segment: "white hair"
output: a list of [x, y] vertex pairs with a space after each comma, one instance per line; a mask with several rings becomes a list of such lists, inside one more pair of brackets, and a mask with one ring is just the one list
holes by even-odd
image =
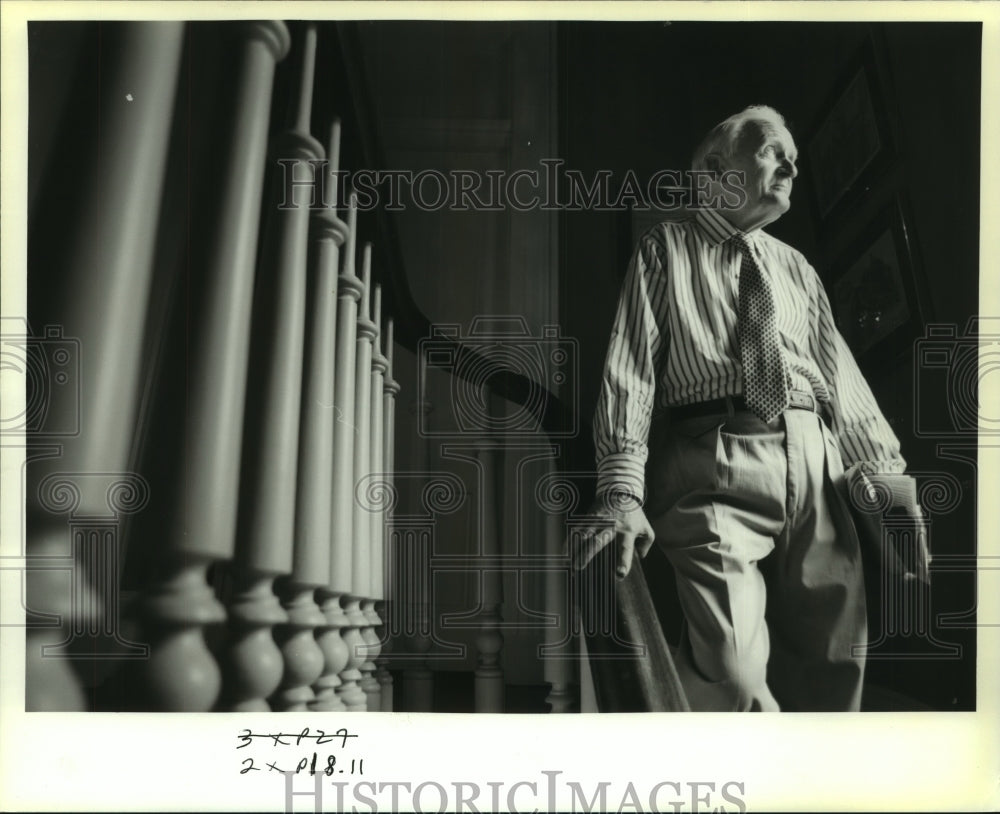
[[692, 160], [692, 168], [696, 170], [708, 169], [705, 161], [710, 154], [716, 154], [729, 158], [736, 152], [742, 139], [747, 135], [747, 124], [757, 125], [757, 132], [786, 127], [784, 117], [774, 108], [764, 105], [751, 105], [721, 122], [711, 129], [695, 150]]

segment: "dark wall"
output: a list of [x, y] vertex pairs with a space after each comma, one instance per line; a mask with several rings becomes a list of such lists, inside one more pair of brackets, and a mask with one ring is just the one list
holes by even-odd
[[[914, 371], [914, 343], [928, 322], [954, 322], [960, 333], [978, 306], [980, 26], [976, 24], [645, 23], [566, 23], [560, 31], [561, 66], [560, 131], [562, 159], [588, 176], [600, 169], [612, 169], [618, 182], [630, 168], [642, 181], [656, 169], [687, 169], [693, 145], [713, 124], [751, 103], [771, 104], [784, 114], [801, 152], [791, 211], [768, 230], [805, 253], [823, 277], [829, 292], [845, 258], [855, 251], [881, 212], [898, 198], [905, 214], [920, 310], [914, 310], [912, 333], [859, 361], [886, 415], [899, 435], [912, 471], [926, 473], [944, 472], [962, 486], [957, 505], [934, 518], [932, 545], [936, 554], [969, 555], [975, 552], [975, 462], [948, 460], [939, 449], [940, 437], [919, 437], [914, 424], [915, 407], [939, 423], [947, 423], [948, 406], [956, 397], [935, 369]], [[565, 332], [579, 340], [581, 359], [580, 411], [589, 428], [620, 283], [631, 251], [630, 219], [626, 212], [563, 211], [561, 221], [560, 312]], [[866, 44], [891, 146], [889, 158], [838, 217], [824, 221], [817, 216], [808, 169], [808, 143], [835, 90]], [[870, 674], [882, 684], [946, 709], [974, 706], [974, 630], [950, 628], [934, 634], [961, 647], [961, 654], [944, 654], [933, 644], [917, 662], [890, 658], [870, 661]], [[974, 584], [969, 574], [937, 576], [930, 601], [934, 615], [974, 608]], [[574, 467], [593, 467], [593, 452], [588, 430], [573, 449]], [[882, 624], [877, 586], [872, 586], [873, 629]]]

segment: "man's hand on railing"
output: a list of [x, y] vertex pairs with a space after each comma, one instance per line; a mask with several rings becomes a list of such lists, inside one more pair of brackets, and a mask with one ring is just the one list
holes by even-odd
[[586, 567], [598, 552], [614, 540], [617, 548], [616, 577], [621, 580], [628, 575], [636, 550], [642, 558], [647, 555], [655, 538], [655, 534], [638, 500], [631, 496], [600, 496], [587, 514], [594, 519], [581, 533], [568, 541], [569, 553], [574, 568], [579, 571]]

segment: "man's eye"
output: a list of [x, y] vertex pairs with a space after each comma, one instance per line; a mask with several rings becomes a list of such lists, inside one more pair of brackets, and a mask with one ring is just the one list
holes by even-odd
[[762, 149], [761, 154], [762, 156], [773, 157], [775, 153], [775, 149], [773, 145], [767, 145]]

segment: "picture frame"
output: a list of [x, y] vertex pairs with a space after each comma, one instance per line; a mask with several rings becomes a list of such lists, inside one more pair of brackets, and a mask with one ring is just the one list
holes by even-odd
[[831, 302], [836, 324], [859, 364], [873, 366], [896, 359], [911, 346], [929, 315], [914, 249], [907, 204], [903, 193], [897, 193], [833, 264]]
[[897, 155], [877, 66], [875, 41], [870, 35], [860, 47], [832, 89], [818, 119], [805, 142], [804, 162], [809, 174], [813, 208], [817, 224], [825, 229], [839, 220], [892, 164]]

